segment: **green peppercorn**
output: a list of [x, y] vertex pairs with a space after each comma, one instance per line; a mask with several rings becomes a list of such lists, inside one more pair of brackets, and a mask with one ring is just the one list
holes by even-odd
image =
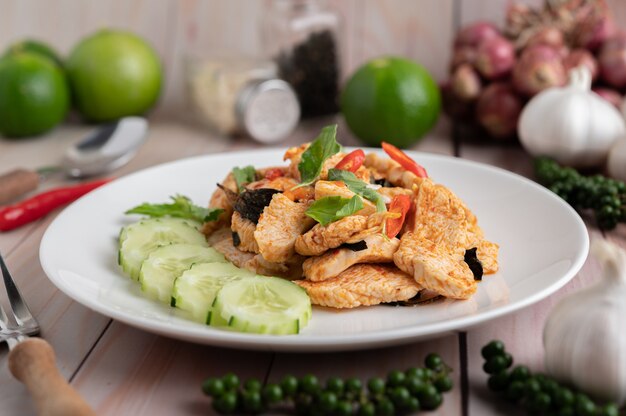
[[203, 382], [202, 387], [202, 391], [207, 395], [215, 397], [221, 395], [224, 391], [224, 385], [222, 380], [218, 378], [209, 378]]
[[280, 384], [283, 394], [287, 397], [291, 397], [297, 393], [298, 389], [298, 379], [291, 375], [286, 375], [282, 380]]
[[493, 357], [504, 354], [505, 350], [505, 347], [502, 341], [497, 340], [493, 340], [486, 345], [482, 348], [481, 353], [484, 359], [488, 360]]
[[225, 389], [228, 390], [232, 390], [238, 388], [240, 382], [238, 376], [233, 373], [228, 373], [222, 377], [222, 381]]

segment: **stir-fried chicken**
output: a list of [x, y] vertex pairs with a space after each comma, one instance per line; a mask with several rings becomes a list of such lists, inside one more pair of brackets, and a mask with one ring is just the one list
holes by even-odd
[[242, 251], [254, 253], [259, 253], [259, 248], [254, 236], [256, 225], [251, 221], [242, 217], [238, 212], [234, 212], [232, 216], [231, 227], [232, 232], [237, 234], [233, 236], [235, 245]]
[[412, 275], [421, 286], [447, 297], [457, 299], [468, 299], [476, 290], [477, 285], [472, 272], [464, 261], [464, 257], [449, 251], [444, 245], [435, 243], [412, 233], [407, 233], [402, 236], [400, 246], [394, 255], [394, 262], [401, 270]]
[[254, 258], [255, 254], [242, 251], [233, 245], [232, 232], [229, 227], [226, 226], [216, 231], [208, 238], [208, 242], [214, 249], [223, 254], [226, 259], [234, 264], [235, 266], [244, 268], [247, 263]]
[[284, 262], [294, 255], [294, 246], [297, 238], [304, 232], [311, 228], [315, 222], [312, 218], [308, 217], [305, 213], [309, 205], [305, 203], [297, 203], [292, 201], [282, 194], [275, 194], [270, 203], [264, 210], [260, 218], [255, 231], [254, 236], [259, 248], [259, 252], [266, 261], [277, 263]]
[[380, 214], [375, 214], [368, 217], [357, 215], [348, 216], [337, 221], [324, 226], [317, 224], [308, 232], [298, 237], [295, 244], [295, 249], [298, 254], [309, 256], [317, 256], [332, 248], [336, 248], [345, 243], [355, 243], [360, 241], [371, 235], [381, 231], [384, 219], [384, 215]]
[[393, 262], [393, 255], [399, 246], [400, 242], [397, 238], [390, 239], [380, 233], [370, 235], [363, 240], [367, 247], [362, 250], [354, 251], [349, 248], [339, 248], [328, 251], [320, 256], [308, 258], [303, 265], [304, 276], [311, 281], [320, 281], [335, 277], [353, 265], [359, 263], [384, 263]]
[[305, 289], [313, 304], [336, 308], [351, 308], [368, 305], [407, 300], [413, 297], [421, 290], [421, 286], [410, 276], [391, 265], [365, 264], [358, 264], [352, 266], [337, 276], [320, 282], [314, 282], [307, 280], [296, 281], [296, 283]]
[[387, 179], [394, 186], [402, 187], [411, 190], [414, 184], [419, 186], [423, 179], [403, 168], [400, 164], [393, 160], [386, 158], [384, 158], [374, 153], [371, 153], [366, 156], [364, 165], [373, 170], [379, 175]]

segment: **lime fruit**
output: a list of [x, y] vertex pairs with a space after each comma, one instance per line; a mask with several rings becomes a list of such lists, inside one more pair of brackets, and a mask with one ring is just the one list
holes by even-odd
[[407, 147], [416, 142], [435, 125], [441, 108], [441, 96], [437, 85], [425, 68], [410, 60], [394, 57], [386, 57], [372, 60], [360, 67], [347, 82], [341, 97], [341, 109], [348, 126], [354, 134], [367, 144], [377, 146], [384, 140], [398, 147]]
[[86, 120], [95, 122], [110, 121], [126, 116], [143, 114], [155, 104], [160, 94], [162, 82], [162, 68], [157, 54], [148, 43], [136, 35], [128, 32], [113, 30], [101, 30], [79, 42], [70, 54], [66, 62], [66, 68], [76, 108]]
[[41, 41], [33, 39], [25, 39], [9, 46], [3, 56], [5, 57], [11, 54], [22, 52], [30, 52], [51, 59], [56, 64], [61, 67], [63, 67], [63, 62], [60, 56], [52, 47]]
[[54, 127], [64, 119], [69, 107], [70, 96], [62, 70], [49, 59], [38, 54], [27, 52], [15, 52], [0, 60], [0, 134], [9, 137], [19, 137], [37, 135], [47, 131]]

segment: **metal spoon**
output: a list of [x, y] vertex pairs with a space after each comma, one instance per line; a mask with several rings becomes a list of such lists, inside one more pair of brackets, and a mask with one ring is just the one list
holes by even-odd
[[0, 176], [0, 204], [5, 203], [37, 188], [42, 180], [54, 173], [61, 172], [70, 178], [83, 178], [98, 175], [118, 168], [129, 162], [137, 152], [146, 137], [148, 128], [146, 119], [139, 117], [125, 117], [113, 123], [103, 125], [97, 128], [81, 141], [67, 149], [59, 165], [50, 167], [43, 167], [36, 170], [17, 169]]

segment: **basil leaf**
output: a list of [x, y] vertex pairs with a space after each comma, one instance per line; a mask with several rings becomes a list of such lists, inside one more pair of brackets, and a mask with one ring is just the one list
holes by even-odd
[[179, 195], [171, 197], [174, 203], [166, 204], [153, 204], [145, 203], [137, 206], [125, 212], [127, 214], [137, 214], [146, 215], [152, 217], [162, 217], [166, 216], [190, 219], [200, 222], [204, 222], [215, 221], [224, 210], [216, 208], [204, 208], [193, 204], [189, 198]]
[[323, 225], [329, 224], [347, 216], [354, 214], [363, 208], [363, 203], [362, 198], [356, 195], [351, 198], [345, 198], [338, 196], [325, 197], [316, 201], [310, 206], [306, 212], [307, 215]]
[[249, 165], [242, 168], [236, 167], [232, 169], [232, 173], [237, 185], [239, 192], [241, 192], [244, 188], [244, 184], [250, 183], [255, 181], [256, 177], [256, 171], [254, 167]]
[[337, 124], [323, 127], [320, 134], [302, 154], [301, 159], [298, 165], [298, 169], [301, 177], [301, 186], [309, 185], [315, 181], [320, 174], [324, 163], [328, 158], [336, 154], [341, 150], [341, 146], [337, 143], [336, 138]]
[[331, 181], [343, 181], [349, 189], [356, 194], [361, 196], [370, 201], [375, 203], [378, 212], [386, 212], [386, 207], [384, 201], [381, 195], [373, 189], [369, 188], [367, 183], [357, 178], [355, 174], [349, 171], [337, 169], [330, 169], [328, 173], [328, 179]]

